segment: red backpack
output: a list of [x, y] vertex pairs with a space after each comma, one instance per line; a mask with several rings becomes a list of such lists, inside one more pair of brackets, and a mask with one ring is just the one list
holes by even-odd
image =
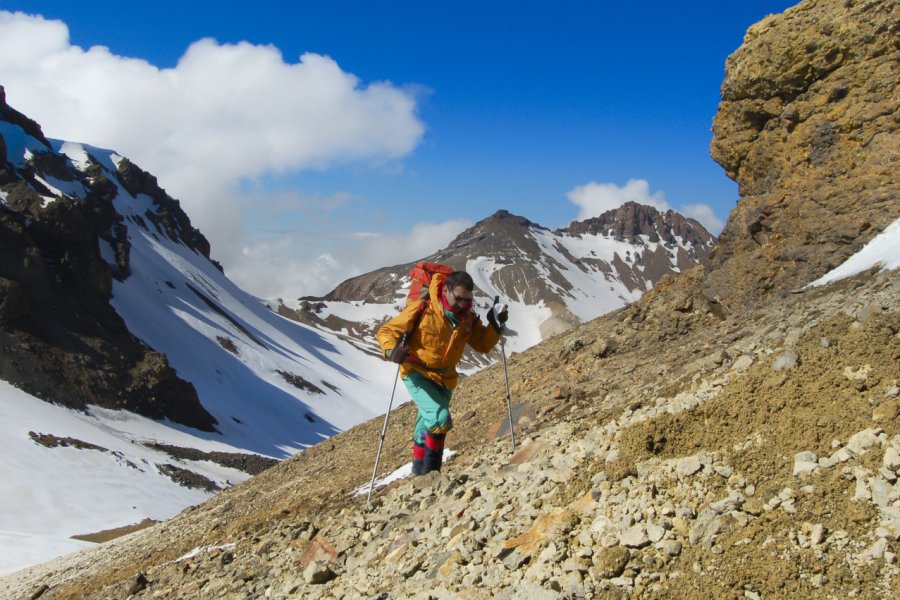
[[452, 268], [438, 263], [419, 261], [415, 266], [410, 269], [409, 274], [412, 280], [412, 284], [409, 292], [407, 296], [407, 305], [422, 299], [427, 296], [432, 277], [436, 274], [441, 274], [448, 275], [454, 271]]
[[413, 322], [411, 330], [407, 334], [403, 334], [408, 338], [414, 332], [422, 318], [429, 304], [428, 299], [429, 290], [432, 277], [437, 274], [441, 274], [448, 275], [455, 270], [442, 264], [423, 261], [418, 261], [415, 266], [410, 269], [409, 274], [412, 280], [412, 284], [409, 292], [407, 296], [407, 306], [420, 300], [423, 300]]

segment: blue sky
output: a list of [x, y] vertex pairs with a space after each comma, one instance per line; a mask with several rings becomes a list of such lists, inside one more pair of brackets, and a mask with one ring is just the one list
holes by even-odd
[[[627, 199], [642, 199], [701, 218], [714, 232], [737, 201], [737, 188], [709, 156], [710, 126], [717, 107], [726, 57], [739, 46], [748, 26], [795, 3], [775, 1], [661, 3], [562, 1], [440, 2], [222, 2], [0, 1], [0, 44], [3, 54], [20, 54], [0, 64], [0, 78], [11, 104], [42, 123], [47, 135], [114, 148], [156, 174], [213, 242], [213, 252], [237, 281], [261, 296], [321, 294], [347, 276], [387, 264], [411, 260], [443, 246], [463, 228], [503, 208], [553, 229]], [[240, 123], [261, 106], [260, 87], [273, 99], [272, 120], [295, 125]], [[312, 81], [344, 91], [290, 104]], [[191, 135], [160, 137], [166, 122]], [[311, 130], [307, 146], [287, 144], [280, 136], [302, 139]], [[229, 138], [215, 137], [233, 126], [249, 128]], [[196, 67], [188, 69], [187, 48], [197, 48]], [[15, 47], [10, 32], [32, 27]], [[174, 90], [160, 100], [153, 94], [163, 83]], [[202, 140], [183, 157], [172, 149]], [[53, 51], [34, 45], [46, 34]], [[296, 75], [299, 80], [284, 89], [280, 83]], [[324, 114], [313, 103], [332, 103]], [[9, 15], [19, 11], [32, 18], [28, 21]], [[256, 88], [245, 96], [241, 81]], [[229, 177], [228, 186], [207, 185]]]

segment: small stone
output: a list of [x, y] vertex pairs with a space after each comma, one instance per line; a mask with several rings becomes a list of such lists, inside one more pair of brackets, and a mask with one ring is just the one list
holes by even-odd
[[668, 555], [674, 557], [680, 555], [682, 548], [682, 543], [674, 540], [665, 540], [658, 543], [657, 547]]
[[734, 468], [728, 465], [718, 464], [714, 465], [713, 469], [717, 474], [726, 479], [730, 478], [734, 473]]
[[874, 477], [869, 480], [869, 486], [871, 493], [872, 502], [881, 508], [887, 508], [894, 498], [894, 491], [893, 486], [883, 479], [878, 477]]
[[745, 354], [737, 358], [732, 365], [731, 369], [737, 372], [741, 372], [745, 371], [753, 365], [754, 361], [754, 356]]
[[776, 371], [793, 369], [799, 365], [799, 358], [795, 352], [791, 350], [786, 350], [777, 357], [773, 363], [772, 369]]
[[694, 474], [699, 471], [702, 467], [700, 460], [697, 456], [691, 456], [680, 459], [676, 466], [676, 473], [682, 477], [686, 477]]
[[809, 474], [816, 470], [819, 466], [817, 457], [812, 451], [805, 451], [799, 453], [794, 456], [793, 476], [797, 476]]
[[869, 319], [882, 313], [884, 309], [881, 304], [876, 302], [868, 305], [860, 311], [860, 320], [865, 321]]
[[647, 535], [651, 543], [656, 543], [662, 540], [666, 533], [666, 529], [662, 526], [650, 523], [652, 524], [648, 524], [646, 529]]
[[616, 547], [619, 543], [618, 537], [611, 535], [605, 535], [600, 537], [599, 543], [601, 547], [606, 548]]
[[861, 456], [874, 447], [878, 446], [881, 442], [878, 435], [884, 431], [880, 429], [867, 429], [859, 432], [851, 436], [847, 444], [846, 448], [857, 456]]
[[634, 579], [629, 577], [616, 577], [610, 579], [610, 583], [615, 586], [625, 588], [634, 586]]
[[897, 448], [893, 446], [889, 446], [886, 451], [882, 461], [885, 468], [896, 473], [900, 468], [900, 452], [898, 452]]
[[825, 537], [825, 527], [821, 524], [814, 524], [810, 531], [810, 543], [815, 546], [820, 544], [824, 541]]
[[741, 494], [732, 491], [727, 498], [711, 503], [710, 508], [718, 514], [722, 514], [736, 510], [742, 506], [745, 500]]
[[619, 541], [623, 546], [637, 548], [641, 548], [650, 544], [650, 540], [648, 537], [647, 532], [642, 524], [637, 524], [632, 526], [619, 535]]
[[880, 538], [869, 548], [859, 556], [860, 560], [866, 562], [882, 559], [888, 547], [888, 540], [885, 538]]
[[510, 554], [503, 559], [503, 563], [508, 570], [514, 571], [518, 569], [528, 561], [531, 558], [526, 554], [513, 550]]
[[608, 579], [620, 576], [624, 572], [630, 558], [630, 554], [628, 550], [620, 546], [605, 549], [595, 555], [593, 564], [590, 570], [590, 575], [596, 579]]
[[850, 460], [854, 458], [855, 454], [846, 447], [841, 447], [829, 457], [823, 458], [819, 460], [819, 467], [828, 468], [833, 466]]
[[843, 371], [844, 376], [849, 380], [855, 382], [863, 382], [867, 380], [872, 369], [871, 365], [865, 365], [856, 369], [847, 365]]
[[603, 534], [613, 529], [612, 521], [607, 517], [602, 514], [594, 519], [590, 527], [590, 532], [598, 534]]
[[882, 402], [874, 409], [872, 417], [873, 421], [893, 421], [900, 413], [900, 403], [897, 399], [893, 398]]
[[692, 545], [700, 544], [707, 548], [710, 548], [715, 539], [725, 528], [731, 517], [718, 515], [712, 508], [705, 508], [698, 516], [689, 533], [689, 540]]

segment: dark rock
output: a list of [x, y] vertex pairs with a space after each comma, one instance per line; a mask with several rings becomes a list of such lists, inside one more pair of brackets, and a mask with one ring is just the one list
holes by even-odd
[[151, 582], [147, 579], [143, 572], [139, 572], [132, 584], [127, 593], [128, 596], [136, 595], [143, 591], [149, 586]]

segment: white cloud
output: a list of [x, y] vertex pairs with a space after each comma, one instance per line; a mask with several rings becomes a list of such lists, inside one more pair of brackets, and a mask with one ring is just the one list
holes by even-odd
[[591, 182], [585, 185], [576, 187], [567, 193], [568, 199], [580, 208], [579, 214], [575, 220], [582, 220], [598, 216], [607, 211], [616, 209], [629, 201], [652, 206], [663, 212], [671, 208], [665, 198], [665, 194], [660, 191], [650, 194], [648, 181], [641, 179], [633, 179], [628, 181], [624, 187], [620, 187], [613, 183], [601, 183]]
[[711, 233], [717, 236], [722, 230], [724, 226], [724, 222], [715, 214], [710, 206], [706, 204], [687, 204], [681, 206], [679, 210], [682, 214], [698, 221]]
[[441, 223], [419, 223], [408, 232], [395, 234], [368, 232], [345, 233], [322, 231], [282, 231], [271, 237], [245, 245], [241, 250], [247, 260], [236, 263], [234, 268], [226, 270], [229, 277], [239, 285], [264, 298], [293, 299], [301, 295], [323, 295], [348, 278], [383, 267], [410, 262], [428, 255], [444, 247], [472, 223], [465, 220], [452, 220]]
[[[411, 87], [400, 87], [386, 82], [364, 83], [326, 56], [307, 52], [294, 63], [285, 61], [277, 47], [246, 43], [221, 44], [209, 38], [191, 44], [174, 68], [161, 69], [144, 60], [118, 56], [100, 45], [85, 49], [70, 44], [68, 27], [63, 23], [21, 13], [0, 12], [0, 77], [9, 103], [40, 123], [47, 136], [114, 149], [157, 177], [168, 193], [179, 199], [193, 222], [211, 240], [214, 255], [227, 267], [235, 260], [247, 260], [235, 242], [244, 235], [241, 210], [246, 204], [245, 181], [360, 161], [382, 166], [409, 155], [423, 139], [424, 125], [417, 115], [418, 93]], [[237, 270], [253, 270], [253, 265], [243, 265]]]
[[[576, 220], [583, 220], [595, 217], [605, 212], [616, 209], [629, 201], [651, 206], [662, 212], [673, 209], [666, 199], [664, 192], [658, 191], [651, 194], [649, 183], [643, 179], [633, 179], [628, 181], [624, 187], [620, 187], [613, 183], [601, 183], [591, 182], [582, 186], [577, 186], [568, 192], [566, 197], [580, 209]], [[714, 235], [718, 235], [724, 225], [723, 221], [716, 216], [710, 205], [699, 203], [682, 205], [675, 210], [683, 215], [697, 220]]]

